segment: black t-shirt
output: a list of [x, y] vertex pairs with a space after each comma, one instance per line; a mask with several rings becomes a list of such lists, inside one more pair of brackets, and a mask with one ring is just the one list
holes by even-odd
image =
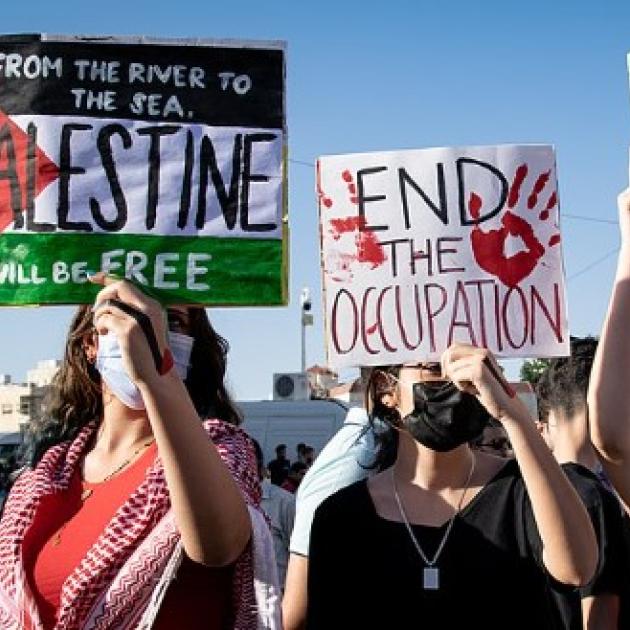
[[[440, 590], [424, 590], [422, 581], [424, 565], [403, 523], [383, 519], [376, 512], [365, 481], [358, 482], [334, 494], [321, 504], [316, 512], [311, 532], [309, 561], [307, 630], [362, 629], [385, 629], [444, 630], [458, 628], [492, 630], [553, 630], [566, 628], [554, 592], [570, 592], [575, 590], [556, 583], [543, 567], [541, 542], [518, 465], [514, 459], [508, 462], [458, 515], [437, 564], [440, 572]], [[427, 557], [432, 558], [445, 531], [446, 524], [441, 527], [411, 526]]]
[[565, 628], [572, 630], [583, 630], [580, 598], [608, 594], [619, 596], [622, 607], [627, 607], [628, 597], [630, 593], [630, 567], [627, 544], [625, 539], [623, 515], [620, 504], [616, 497], [603, 486], [596, 475], [583, 466], [573, 463], [562, 464], [563, 470], [580, 496], [588, 511], [597, 536], [599, 548], [599, 563], [594, 579], [586, 586], [574, 592], [553, 593]]

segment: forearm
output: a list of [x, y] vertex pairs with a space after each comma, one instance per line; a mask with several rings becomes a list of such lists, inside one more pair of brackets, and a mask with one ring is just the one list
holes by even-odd
[[172, 370], [164, 377], [156, 377], [155, 382], [141, 385], [141, 389], [164, 469], [172, 506], [185, 551], [192, 560], [211, 566], [224, 566], [236, 560], [246, 546], [251, 534], [251, 525], [245, 501], [237, 485], [214, 445], [208, 437], [191, 402], [184, 385]]
[[292, 553], [290, 555], [285, 586], [285, 590], [282, 603], [283, 621], [285, 630], [303, 630], [306, 626], [307, 602], [308, 558]]
[[630, 316], [630, 246], [622, 247], [619, 257], [617, 274], [590, 378], [589, 395], [589, 418], [592, 441], [605, 458], [611, 461], [626, 461], [630, 466], [630, 397], [627, 386], [627, 377], [630, 372], [630, 327], [628, 323]]
[[588, 514], [579, 496], [553, 457], [530, 418], [502, 418], [516, 456], [531, 503], [534, 517], [543, 545], [543, 561], [550, 574], [559, 582], [578, 586], [587, 583], [595, 573], [598, 557], [596, 537]]

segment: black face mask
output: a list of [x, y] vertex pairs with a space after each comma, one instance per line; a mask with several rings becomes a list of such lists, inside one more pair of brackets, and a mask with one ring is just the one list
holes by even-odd
[[435, 451], [444, 452], [451, 450], [478, 437], [482, 432], [490, 417], [487, 411], [474, 395], [459, 391], [452, 382], [441, 383], [420, 382], [413, 385], [414, 403], [414, 411], [403, 419], [402, 424], [418, 442]]

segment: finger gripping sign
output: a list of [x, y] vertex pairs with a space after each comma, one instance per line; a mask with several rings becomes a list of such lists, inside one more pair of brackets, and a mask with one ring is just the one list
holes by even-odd
[[286, 195], [285, 54], [282, 42], [126, 39], [9, 35], [0, 37], [0, 304], [84, 303], [92, 301], [97, 288], [87, 284], [86, 271], [106, 270], [141, 284], [166, 303], [221, 305], [266, 305], [287, 303], [286, 242]]
[[568, 354], [569, 343], [559, 221], [559, 212], [554, 150], [548, 145], [506, 145], [485, 147], [445, 148], [320, 157], [317, 170], [317, 192], [319, 203], [328, 361], [333, 368], [361, 365], [393, 364], [436, 359], [450, 344], [457, 341], [485, 347], [502, 357], [559, 356]]

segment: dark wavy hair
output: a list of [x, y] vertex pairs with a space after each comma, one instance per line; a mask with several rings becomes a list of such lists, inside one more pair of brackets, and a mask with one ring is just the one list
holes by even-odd
[[374, 461], [367, 467], [381, 471], [393, 465], [397, 455], [399, 434], [395, 427], [400, 426], [401, 417], [397, 409], [386, 406], [382, 401], [383, 395], [391, 393], [393, 388], [390, 378], [398, 379], [400, 371], [400, 366], [379, 366], [372, 369], [369, 374], [365, 390], [365, 406], [369, 415], [370, 428], [374, 435], [376, 450]]
[[[29, 424], [20, 456], [21, 464], [31, 467], [36, 465], [48, 448], [61, 442], [73, 439], [86, 424], [93, 420], [102, 418], [103, 410], [100, 375], [96, 367], [88, 362], [83, 346], [85, 338], [94, 332], [92, 306], [86, 305], [78, 308], [71, 323], [67, 338], [63, 362], [51, 385], [42, 416]], [[228, 342], [214, 331], [205, 311], [202, 307], [188, 307], [190, 333], [194, 340], [190, 361], [191, 365], [185, 383], [196, 410], [201, 418], [215, 417], [233, 424], [239, 424], [242, 419], [225, 386], [226, 359], [229, 348]]]
[[540, 419], [545, 421], [550, 409], [561, 410], [569, 417], [585, 408], [587, 401], [587, 394], [589, 381], [598, 341], [595, 337], [588, 336], [583, 338], [572, 337], [570, 342], [571, 356], [551, 359], [536, 386], [536, 393], [539, 399]]

